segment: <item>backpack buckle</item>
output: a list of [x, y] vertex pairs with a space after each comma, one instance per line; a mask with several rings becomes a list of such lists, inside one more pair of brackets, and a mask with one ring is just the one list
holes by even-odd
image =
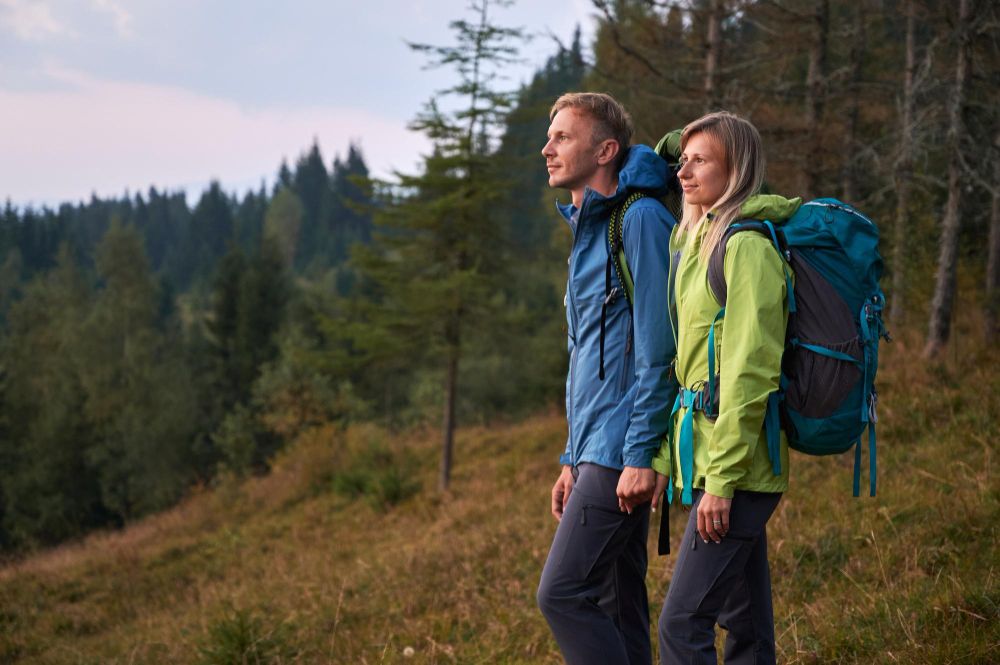
[[604, 301], [604, 305], [609, 305], [613, 303], [617, 297], [620, 289], [616, 286], [611, 289], [607, 295]]

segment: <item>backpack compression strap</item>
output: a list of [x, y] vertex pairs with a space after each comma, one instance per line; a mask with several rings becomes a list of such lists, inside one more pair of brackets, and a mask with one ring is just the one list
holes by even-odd
[[611, 271], [613, 265], [620, 283], [624, 289], [626, 298], [631, 309], [634, 290], [634, 284], [628, 267], [624, 249], [623, 236], [624, 217], [627, 211], [633, 204], [647, 195], [641, 192], [633, 192], [613, 210], [609, 220], [608, 237], [608, 243], [609, 249], [606, 267], [605, 298], [602, 305], [600, 335], [600, 359], [599, 378], [603, 381], [605, 377], [604, 364], [605, 331], [607, 307], [613, 302], [619, 294], [618, 287], [611, 288]]

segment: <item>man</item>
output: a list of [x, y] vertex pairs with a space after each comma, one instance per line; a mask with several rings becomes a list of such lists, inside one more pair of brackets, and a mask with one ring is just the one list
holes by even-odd
[[569, 189], [573, 204], [557, 207], [573, 231], [566, 299], [570, 359], [566, 393], [568, 436], [561, 473], [551, 492], [551, 511], [559, 523], [539, 584], [537, 601], [568, 664], [650, 664], [649, 618], [645, 583], [649, 505], [656, 479], [650, 463], [665, 433], [675, 392], [669, 373], [675, 349], [667, 312], [668, 240], [675, 219], [654, 197], [643, 198], [629, 206], [623, 222], [623, 247], [635, 287], [631, 308], [609, 258], [608, 228], [611, 212], [633, 192], [663, 193], [671, 176], [666, 163], [645, 145], [630, 146], [633, 130], [630, 116], [617, 101], [605, 94], [572, 93], [561, 96], [551, 109], [547, 144], [543, 149], [551, 187]]

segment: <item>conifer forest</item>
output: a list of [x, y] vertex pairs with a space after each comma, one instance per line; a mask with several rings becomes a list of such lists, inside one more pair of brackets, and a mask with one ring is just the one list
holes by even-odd
[[[554, 98], [573, 90], [608, 91], [627, 106], [637, 126], [636, 142], [650, 144], [709, 110], [726, 109], [747, 116], [760, 128], [767, 153], [768, 190], [790, 196], [839, 198], [865, 212], [880, 228], [890, 331], [914, 331], [913, 363], [933, 363], [973, 344], [996, 344], [1000, 311], [1000, 5], [988, 0], [593, 0], [594, 41], [550, 39], [551, 55], [520, 88], [496, 75], [518, 55], [526, 32], [503, 24], [502, 3], [479, 0], [452, 25], [454, 41], [447, 45], [411, 44], [415, 56], [454, 75], [448, 90], [427, 90], [427, 105], [410, 123], [434, 145], [416, 171], [374, 180], [359, 144], [341, 146], [334, 156], [307, 145], [295, 161], [277, 164], [273, 186], [233, 193], [215, 183], [200, 193], [156, 189], [50, 207], [0, 207], [0, 550], [13, 558], [105, 529], [124, 527], [224, 478], [267, 475], [275, 454], [309, 428], [375, 423], [396, 432], [416, 425], [434, 429], [440, 442], [436, 485], [447, 490], [453, 461], [464, 454], [454, 440], [455, 426], [509, 421], [561, 408], [567, 364], [563, 299], [570, 233], [553, 206], [568, 194], [547, 189], [542, 149]], [[975, 322], [958, 331], [957, 319]]]

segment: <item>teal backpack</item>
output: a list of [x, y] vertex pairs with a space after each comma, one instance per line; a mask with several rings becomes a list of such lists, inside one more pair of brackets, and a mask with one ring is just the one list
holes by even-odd
[[[890, 339], [882, 320], [885, 297], [879, 285], [884, 265], [878, 250], [879, 231], [873, 222], [854, 208], [833, 198], [824, 198], [804, 203], [792, 217], [782, 222], [747, 220], [732, 224], [709, 260], [708, 283], [722, 307], [718, 318], [725, 318], [726, 285], [723, 267], [726, 243], [737, 232], [754, 231], [767, 236], [795, 275], [794, 285], [786, 269], [786, 280], [789, 296], [789, 317], [779, 390], [770, 396], [765, 417], [765, 426], [774, 474], [780, 474], [779, 427], [784, 429], [791, 448], [810, 455], [840, 454], [855, 449], [853, 495], [860, 495], [861, 436], [868, 429], [870, 496], [876, 496], [876, 453], [877, 393], [874, 383], [878, 365], [880, 339]], [[718, 378], [710, 374], [708, 404], [718, 403], [713, 391]], [[714, 344], [709, 345], [709, 365], [714, 367]]]
[[[884, 265], [878, 250], [879, 234], [876, 224], [852, 207], [831, 197], [804, 203], [792, 217], [782, 222], [746, 220], [732, 224], [711, 257], [708, 270], [709, 284], [721, 306], [716, 321], [725, 317], [726, 287], [723, 265], [726, 244], [735, 232], [754, 231], [767, 236], [795, 275], [794, 285], [786, 269], [789, 298], [789, 321], [779, 389], [770, 396], [764, 420], [769, 453], [775, 475], [780, 475], [780, 429], [784, 429], [791, 448], [810, 455], [840, 454], [854, 449], [853, 495], [860, 495], [861, 437], [868, 428], [870, 496], [876, 493], [876, 452], [877, 394], [874, 383], [878, 365], [879, 341], [890, 339], [881, 319], [885, 300], [879, 284]], [[643, 195], [636, 193], [617, 207], [612, 213], [608, 228], [609, 266], [613, 265], [631, 305], [633, 284], [622, 245], [622, 224], [626, 210]], [[709, 381], [699, 402], [708, 417], [718, 413], [718, 376], [715, 372], [714, 339], [709, 342]], [[655, 150], [675, 165], [679, 132], [671, 132], [662, 139]]]

